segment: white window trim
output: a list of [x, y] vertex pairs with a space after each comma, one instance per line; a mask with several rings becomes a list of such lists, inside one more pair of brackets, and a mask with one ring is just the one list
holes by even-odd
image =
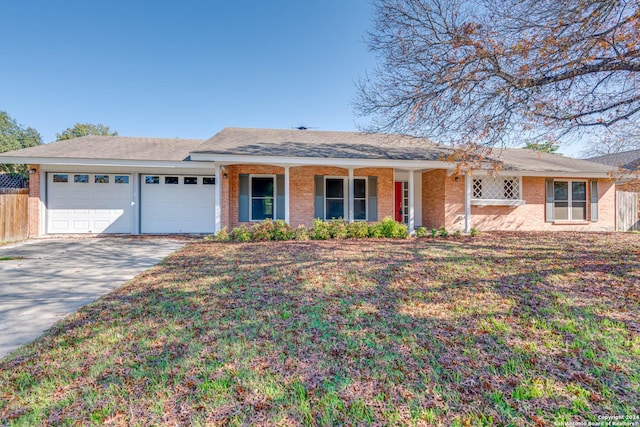
[[344, 220], [348, 220], [348, 213], [349, 209], [348, 202], [349, 198], [348, 189], [348, 176], [324, 176], [324, 184], [323, 193], [324, 205], [323, 220], [328, 221], [332, 219], [327, 217], [327, 199], [336, 200], [341, 200], [338, 198], [327, 198], [327, 179], [338, 179], [342, 180], [343, 184], [343, 198], [342, 196], [343, 204], [343, 214], [341, 218]]
[[[271, 220], [275, 220], [277, 217], [277, 187], [276, 189], [277, 182], [275, 174], [249, 174], [249, 222], [260, 222], [264, 219], [253, 219], [253, 204], [252, 202], [254, 198], [252, 194], [253, 178], [272, 178], [273, 182], [273, 214]], [[264, 199], [264, 197], [258, 197], [255, 199]]]
[[[355, 193], [355, 180], [358, 179], [364, 180], [365, 186], [365, 197], [363, 198], [356, 198], [354, 193], [353, 197], [355, 203], [355, 199], [356, 200], [364, 200], [365, 206], [365, 218], [363, 219], [355, 219], [355, 211], [354, 214], [354, 221], [364, 221], [364, 222], [368, 221], [368, 217], [369, 211], [368, 207], [369, 201], [369, 188], [368, 177], [356, 176], [353, 177], [354, 181], [354, 191]], [[355, 204], [354, 205], [354, 212], [355, 210]]]
[[[348, 221], [350, 206], [349, 199], [352, 197], [354, 201], [357, 200], [365, 200], [365, 219], [354, 219], [354, 222], [359, 221], [367, 222], [369, 218], [369, 211], [368, 207], [369, 201], [369, 187], [368, 176], [354, 176], [352, 180], [360, 179], [365, 181], [365, 197], [356, 199], [354, 195], [349, 195], [349, 176], [324, 176], [324, 186], [323, 193], [324, 205], [323, 220], [328, 221], [332, 219], [327, 217], [327, 192], [326, 183], [327, 179], [339, 179], [343, 181], [343, 214], [342, 219]], [[334, 200], [341, 200], [338, 198], [328, 198]]]
[[[563, 223], [574, 222], [588, 222], [590, 217], [589, 204], [590, 189], [589, 186], [589, 180], [575, 179], [554, 179], [554, 202], [553, 208], [555, 212], [555, 204], [557, 200], [555, 198], [555, 182], [564, 182], [568, 183], [568, 198], [566, 202], [568, 203], [568, 219], [556, 219], [554, 211], [554, 218], [553, 222]], [[572, 219], [572, 205], [573, 201], [572, 196], [572, 183], [579, 182], [585, 184], [585, 218], [581, 219]]]
[[473, 198], [473, 180], [477, 179], [481, 180], [487, 176], [480, 176], [472, 178], [471, 185], [472, 198], [470, 200], [471, 205], [480, 207], [489, 206], [506, 206], [515, 207], [525, 205], [526, 203], [522, 196], [523, 189], [522, 176], [516, 176], [512, 175], [508, 176], [507, 175], [499, 177], [503, 179], [503, 181], [509, 179], [518, 179], [518, 197], [515, 199], [507, 199], [503, 198], [495, 199]]

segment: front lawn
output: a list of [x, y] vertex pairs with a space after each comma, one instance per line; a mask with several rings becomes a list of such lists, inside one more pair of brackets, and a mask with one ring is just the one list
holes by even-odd
[[245, 243], [194, 242], [122, 288], [62, 321], [47, 335], [0, 362], [0, 425], [14, 424], [267, 425], [404, 424], [413, 425], [542, 425], [581, 420], [601, 421], [603, 416], [640, 416], [640, 236], [623, 234], [498, 234], [488, 233], [472, 238]]

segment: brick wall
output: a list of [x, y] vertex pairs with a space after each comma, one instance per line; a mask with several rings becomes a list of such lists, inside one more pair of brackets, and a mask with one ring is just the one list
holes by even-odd
[[445, 225], [445, 181], [447, 172], [444, 170], [433, 170], [422, 174], [422, 223], [424, 227], [431, 228], [438, 228]]
[[[615, 191], [614, 184], [608, 179], [598, 179], [598, 186], [599, 199], [598, 208], [598, 214], [599, 218], [597, 222], [576, 222], [572, 223], [554, 222], [556, 223], [546, 222], [545, 208], [546, 200], [545, 177], [523, 177], [523, 198], [527, 204], [515, 208], [498, 206], [477, 207], [473, 205], [472, 210], [471, 226], [484, 231], [497, 230], [545, 231], [613, 231], [615, 227]], [[587, 218], [591, 218], [590, 205], [590, 186], [587, 185]]]
[[445, 176], [444, 178], [445, 194], [445, 228], [450, 231], [464, 231], [465, 221], [465, 176]]
[[[302, 224], [308, 227], [312, 226], [314, 215], [314, 176], [319, 175], [344, 177], [348, 176], [348, 170], [343, 168], [327, 166], [299, 166], [289, 168], [290, 194], [290, 223], [294, 228]], [[233, 165], [227, 167], [227, 183], [223, 183], [223, 213], [222, 217], [223, 225], [231, 229], [240, 225], [238, 208], [239, 174], [284, 174], [284, 168], [275, 166], [247, 165]], [[393, 169], [389, 168], [378, 169], [374, 168], [362, 168], [354, 170], [354, 176], [378, 176], [378, 219], [393, 215]], [[229, 187], [225, 194], [225, 185]]]
[[40, 165], [30, 165], [29, 169], [35, 169], [35, 173], [29, 174], [29, 198], [28, 202], [29, 220], [29, 237], [35, 237], [40, 235]]
[[[545, 208], [546, 200], [545, 177], [522, 177], [522, 194], [525, 204], [517, 207], [499, 206], [471, 207], [471, 227], [486, 231], [506, 230], [517, 231], [613, 231], [615, 227], [615, 187], [609, 179], [598, 179], [599, 204], [598, 211], [600, 219], [596, 222], [546, 222]], [[438, 228], [442, 226], [451, 231], [464, 230], [465, 211], [464, 202], [465, 180], [462, 176], [457, 182], [454, 176], [448, 176], [445, 170], [435, 170], [423, 173], [422, 177], [423, 185], [422, 195], [423, 199], [423, 225], [428, 228]], [[587, 214], [590, 219], [590, 189], [588, 185], [587, 204]]]
[[[284, 168], [275, 166], [253, 165], [231, 165], [226, 168], [227, 179], [223, 181], [222, 194], [222, 208], [223, 212], [222, 219], [222, 226], [231, 229], [240, 225], [239, 218], [239, 174], [284, 174]], [[225, 186], [227, 187], [225, 192]]]
[[[549, 223], [545, 222], [545, 177], [524, 177], [522, 181], [522, 189], [525, 205], [516, 207], [497, 206], [471, 207], [471, 226], [482, 231], [503, 230], [537, 231], [542, 230], [575, 231], [611, 231], [615, 229], [615, 189], [613, 183], [606, 179], [599, 180], [599, 221], [594, 223]], [[463, 230], [465, 222], [465, 178], [447, 174], [446, 170], [432, 170], [422, 174], [422, 224], [428, 228], [438, 228], [444, 226], [448, 231]], [[301, 166], [290, 168], [290, 222], [293, 227], [303, 224], [308, 227], [312, 225], [314, 214], [314, 175], [347, 177], [348, 173], [347, 169], [327, 166]], [[223, 181], [222, 224], [230, 229], [239, 225], [238, 216], [238, 174], [284, 174], [284, 168], [276, 166], [244, 165], [227, 166], [227, 179]], [[378, 176], [378, 220], [394, 214], [394, 174], [392, 168], [361, 168], [354, 170], [354, 176]]]

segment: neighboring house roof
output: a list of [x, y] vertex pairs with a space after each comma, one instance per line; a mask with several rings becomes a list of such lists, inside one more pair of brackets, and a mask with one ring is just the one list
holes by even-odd
[[128, 160], [179, 161], [188, 160], [190, 152], [201, 144], [204, 140], [192, 139], [164, 138], [127, 137], [113, 136], [96, 136], [90, 135], [41, 145], [0, 154], [0, 156], [21, 158], [25, 157], [40, 158], [55, 158]]
[[[328, 161], [337, 166], [347, 164], [351, 167], [384, 165], [417, 169], [429, 167], [436, 168], [455, 169], [455, 164], [446, 160], [455, 152], [453, 147], [437, 144], [426, 139], [397, 135], [350, 132], [237, 128], [226, 128], [207, 140], [102, 136], [86, 136], [0, 154], [0, 162], [41, 163], [108, 164], [125, 161], [131, 165], [144, 164], [148, 162], [172, 162], [172, 165], [203, 165], [197, 161], [214, 161], [223, 163], [242, 162], [257, 163], [271, 161], [284, 164], [286, 159], [295, 159], [289, 164], [324, 164]], [[491, 169], [494, 161], [502, 162], [504, 171], [534, 174], [554, 174], [592, 176], [604, 176], [611, 170], [610, 166], [579, 159], [524, 149], [496, 149], [488, 160], [486, 168]]]
[[632, 150], [623, 152], [600, 156], [594, 157], [587, 160], [591, 160], [590, 161], [608, 165], [633, 170], [637, 170], [640, 166], [640, 149], [636, 150]]
[[0, 188], [28, 188], [28, 181], [21, 177], [13, 175], [7, 174], [0, 174]]

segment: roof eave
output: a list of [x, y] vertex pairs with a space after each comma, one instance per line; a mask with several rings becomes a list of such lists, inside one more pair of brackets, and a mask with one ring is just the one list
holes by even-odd
[[362, 168], [365, 167], [395, 167], [405, 169], [421, 169], [425, 167], [450, 170], [455, 169], [456, 163], [445, 161], [413, 160], [383, 159], [351, 158], [311, 157], [264, 156], [223, 154], [217, 154], [198, 152], [191, 152], [191, 159], [195, 161], [208, 161], [223, 164], [264, 164], [288, 166], [332, 166]]
[[189, 168], [211, 168], [211, 162], [205, 162], [186, 160], [176, 160], [172, 161], [160, 160], [113, 159], [98, 159], [76, 158], [38, 157], [30, 157], [4, 156], [0, 155], [0, 163], [17, 164], [34, 164], [51, 165], [78, 165], [101, 166], [122, 166], [135, 167], [139, 166], [148, 167]]

